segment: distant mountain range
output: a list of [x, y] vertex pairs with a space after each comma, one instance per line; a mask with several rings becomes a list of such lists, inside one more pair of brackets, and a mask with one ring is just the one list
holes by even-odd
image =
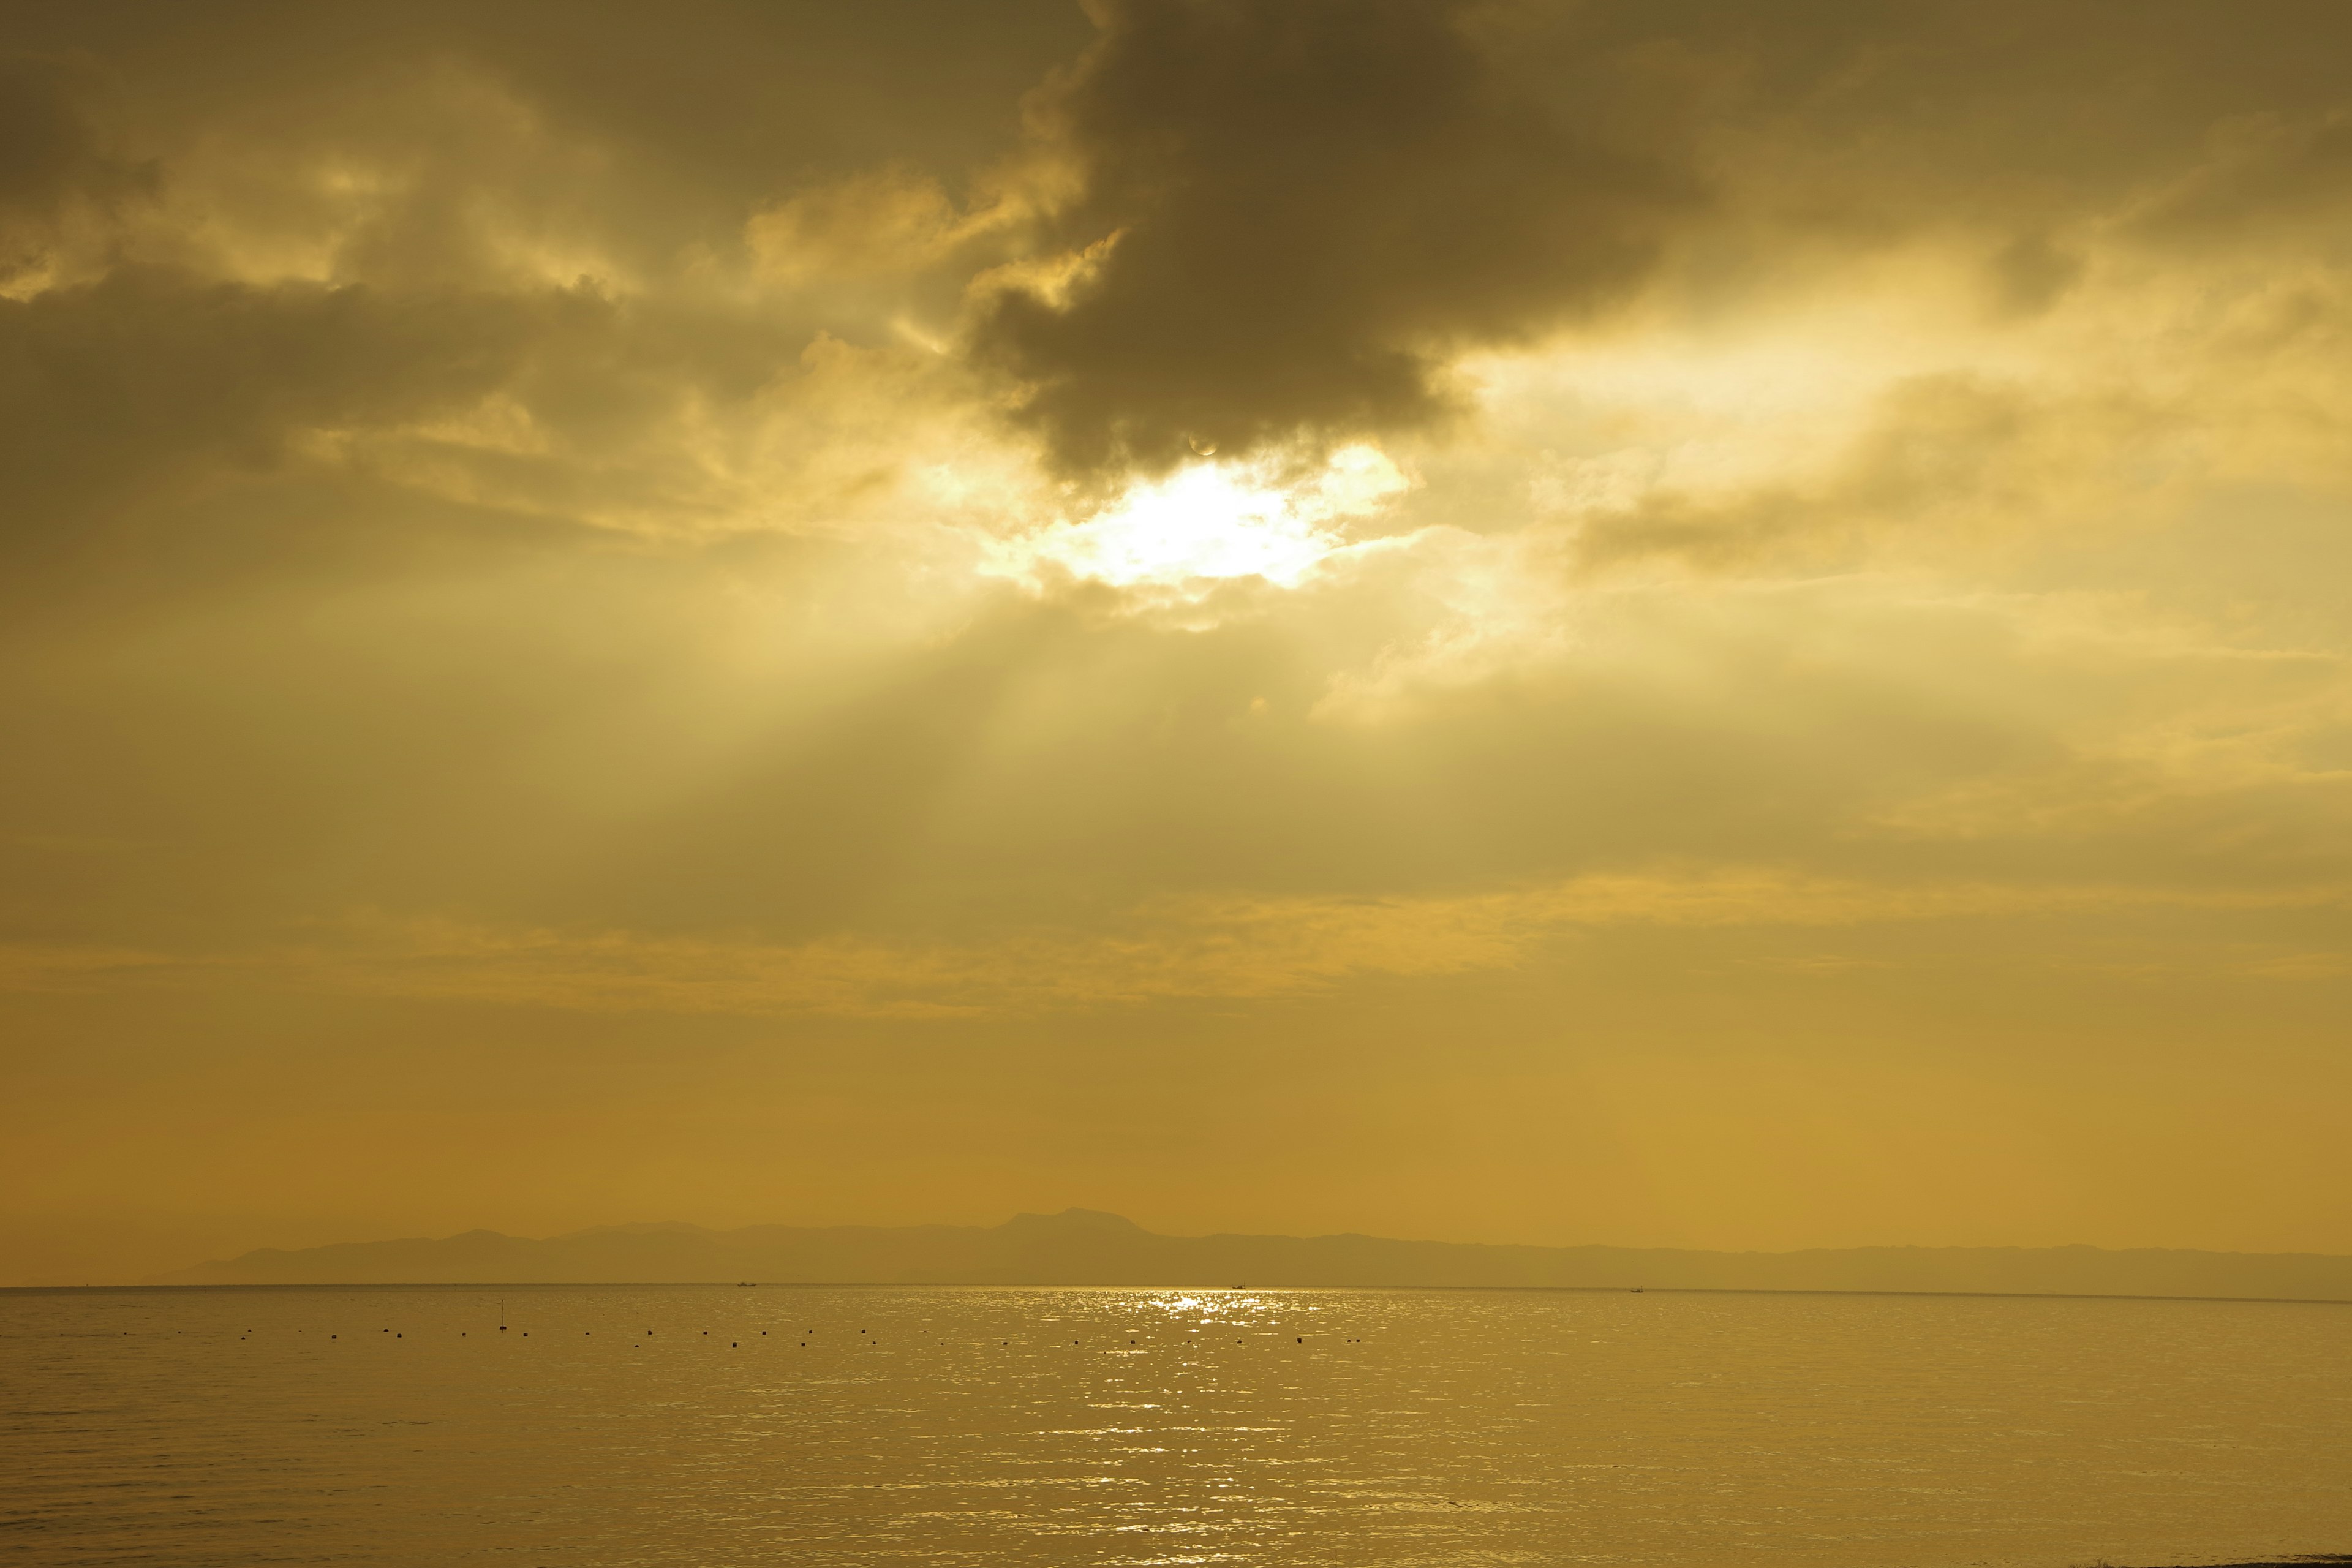
[[479, 1230], [443, 1238], [349, 1243], [297, 1250], [261, 1249], [162, 1278], [160, 1284], [559, 1283], [936, 1283], [1222, 1287], [1500, 1287], [2010, 1293], [2352, 1300], [2352, 1257], [2150, 1249], [1892, 1247], [1735, 1253], [1601, 1247], [1553, 1247], [1408, 1241], [1358, 1236], [1159, 1236], [1115, 1215], [1074, 1208], [1055, 1215], [1022, 1215], [997, 1227], [755, 1226], [719, 1232], [677, 1223], [605, 1226], [539, 1240]]

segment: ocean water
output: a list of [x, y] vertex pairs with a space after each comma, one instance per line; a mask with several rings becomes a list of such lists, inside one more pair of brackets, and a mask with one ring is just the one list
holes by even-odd
[[105, 1290], [0, 1293], [0, 1560], [54, 1564], [1382, 1564], [1954, 1565], [2206, 1563], [2352, 1551], [2352, 1307], [2312, 1304], [1929, 1297], [1430, 1290], [1193, 1291], [761, 1286]]

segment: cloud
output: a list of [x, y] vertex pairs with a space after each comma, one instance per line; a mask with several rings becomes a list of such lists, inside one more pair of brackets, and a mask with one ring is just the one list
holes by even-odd
[[2121, 388], [2067, 395], [2046, 386], [1958, 372], [1908, 376], [1894, 382], [1873, 399], [1864, 424], [1839, 447], [1822, 442], [1811, 474], [1784, 460], [1777, 472], [1743, 484], [1694, 486], [1655, 483], [1635, 493], [1603, 493], [1584, 509], [1580, 556], [1590, 567], [1662, 554], [1718, 569], [1753, 568], [1790, 553], [1834, 560], [1853, 558], [1855, 542], [1897, 531], [1942, 542], [2030, 526], [2033, 521], [2116, 503], [2120, 498], [2113, 475], [2165, 428], [2165, 414]]
[[0, 302], [0, 466], [11, 488], [0, 549], [37, 553], [69, 543], [79, 530], [155, 485], [206, 466], [269, 468], [302, 431], [412, 421], [472, 405], [516, 374], [532, 342], [572, 307], [561, 298], [393, 292], [359, 286], [215, 282], [168, 269], [121, 268], [97, 281]]
[[[572, 1011], [937, 1019], [1136, 1006], [1180, 999], [1247, 999], [1313, 994], [1370, 977], [1428, 978], [1514, 970], [1566, 933], [1613, 931], [1844, 930], [1937, 921], [2009, 921], [2147, 911], [2343, 910], [2352, 888], [2326, 883], [2251, 889], [2084, 884], [1874, 883], [1775, 868], [1734, 866], [1697, 871], [1590, 876], [1471, 896], [1358, 898], [1196, 897], [1156, 901], [1087, 931], [1043, 928], [954, 943], [839, 934], [801, 942], [489, 926], [446, 920], [359, 919], [334, 943], [187, 955], [55, 944], [0, 946], [0, 992], [68, 994], [113, 984], [184, 990], [256, 983], [273, 989], [482, 1002]], [[2287, 975], [2336, 973], [2295, 952], [2238, 962], [2242, 973]]]
[[766, 275], [790, 285], [822, 280], [894, 284], [940, 263], [961, 244], [991, 225], [988, 214], [973, 218], [959, 212], [939, 180], [901, 167], [863, 174], [802, 190], [753, 216], [746, 230], [747, 239]]
[[1623, 292], [1644, 277], [1672, 226], [1695, 204], [1695, 181], [1661, 148], [1620, 145], [1572, 106], [1511, 90], [1476, 29], [1473, 6], [1452, 0], [1102, 0], [1092, 8], [1102, 35], [1085, 58], [1042, 90], [1033, 113], [1054, 154], [1076, 170], [1076, 193], [1054, 216], [1053, 228], [1074, 260], [1055, 289], [1020, 280], [983, 292], [971, 330], [971, 353], [1019, 385], [1018, 413], [1064, 470], [1165, 467], [1198, 449], [1240, 451], [1303, 436], [1321, 440], [1433, 422], [1455, 407], [1445, 367], [1465, 347], [1524, 342]]
[[100, 107], [107, 85], [103, 69], [84, 56], [0, 52], [0, 295], [24, 289], [26, 275], [42, 272], [78, 220], [99, 216], [119, 202], [153, 191], [157, 176], [153, 165], [125, 157], [101, 121]]
[[[2152, 1063], [2319, 1059], [2341, 1033], [2343, 903], [2352, 876], [2352, 286], [2339, 63], [2352, 10], [2306, 0], [786, 0], [658, 11], [617, 0], [313, 5], [37, 0], [11, 26], [41, 53], [0, 68], [0, 1096], [64, 1163], [235, 1121], [235, 1102], [265, 1077], [299, 1121], [321, 1103], [367, 1103], [398, 1166], [418, 1124], [383, 1093], [467, 1110], [478, 1066], [567, 1093], [601, 1051], [629, 1105], [671, 1072], [677, 1127], [812, 1104], [802, 1067], [877, 1128], [953, 1069], [991, 1127], [965, 1160], [1220, 1118], [1308, 1119], [1203, 1071], [1201, 1057], [1293, 1069], [1311, 1107], [1344, 1083], [1398, 1109], [1328, 1163], [1335, 1189], [1379, 1181], [1401, 1147], [1456, 1147], [1430, 1118], [1484, 1093], [1464, 1063], [1655, 1073], [1654, 1127], [1691, 1084], [1808, 1055], [1879, 1068], [1947, 1047], [2013, 1100], [2047, 1070], [2081, 1071], [2102, 1127], [2117, 1074]], [[1462, 1114], [1459, 1140], [1533, 1149], [1524, 1181], [1431, 1183], [1433, 1205], [1500, 1191], [1602, 1194], [1549, 1152]], [[1260, 1157], [1283, 1136], [1191, 1149], [1171, 1187], [1224, 1169], [1237, 1187], [1288, 1187]], [[1908, 1134], [1822, 1068], [1822, 1123]], [[566, 1189], [611, 1140], [550, 1144], [545, 1179]], [[735, 1041], [748, 1061], [793, 1064], [757, 1089], [698, 1054]], [[1628, 1131], [1608, 1161], [1676, 1165], [1670, 1148]], [[1176, 1116], [1153, 1083], [1198, 1082], [1202, 1115]], [[1090, 1084], [1107, 1118], [1053, 1109]]]
[[2207, 156], [2135, 213], [2131, 231], [2144, 238], [2210, 247], [2271, 240], [2281, 227], [2307, 226], [2341, 235], [2352, 199], [2352, 110], [2337, 108], [2316, 114], [2257, 113], [2221, 121], [2209, 132]]

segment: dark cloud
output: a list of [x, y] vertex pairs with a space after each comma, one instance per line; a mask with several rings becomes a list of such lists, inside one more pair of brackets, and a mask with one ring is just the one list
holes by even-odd
[[1799, 483], [1785, 479], [1699, 496], [1663, 485], [1622, 510], [1599, 512], [1585, 521], [1579, 534], [1580, 560], [1591, 570], [1664, 556], [1713, 572], [1753, 571], [1769, 560], [1855, 561], [1890, 533], [1906, 531], [1945, 542], [2026, 528], [2083, 504], [2084, 493], [2095, 491], [2104, 504], [2117, 505], [2116, 489], [2099, 487], [2123, 458], [2179, 426], [2154, 405], [2122, 396], [2060, 399], [2023, 384], [1962, 373], [1909, 377], [1885, 389], [1866, 419], [1822, 471]]
[[118, 504], [204, 465], [268, 466], [300, 432], [410, 420], [469, 405], [518, 372], [530, 345], [571, 316], [597, 310], [594, 300], [565, 296], [396, 295], [364, 287], [211, 282], [168, 270], [123, 268], [95, 283], [0, 302], [0, 468], [10, 491], [0, 546], [13, 555], [60, 547]]
[[2127, 28], [2107, 5], [1997, 6], [1821, 0], [1764, 11], [1726, 0], [1606, 0], [1485, 5], [1444, 0], [1099, 0], [1095, 47], [1032, 100], [1038, 132], [1076, 184], [1047, 224], [1041, 253], [1083, 259], [1074, 273], [996, 285], [982, 295], [971, 339], [976, 357], [1019, 386], [1018, 413], [1065, 472], [1161, 467], [1213, 442], [1222, 448], [1423, 425], [1447, 411], [1446, 365], [1465, 349], [1520, 342], [1587, 315], [1677, 258], [1685, 298], [1699, 310], [1921, 235], [1971, 231], [1988, 254], [1990, 302], [2012, 320], [2049, 308], [2080, 279], [2074, 236], [2172, 192], [2156, 213], [2174, 228], [2229, 229], [2252, 209], [2328, 207], [2341, 187], [2344, 92], [2328, 62], [2352, 39], [2352, 16], [2306, 0], [2259, 0], [2244, 9], [2165, 3], [2137, 8]]
[[79, 204], [106, 205], [152, 185], [152, 168], [121, 157], [101, 124], [97, 110], [104, 87], [103, 73], [90, 60], [72, 56], [0, 52], [0, 281], [42, 262], [61, 225]]
[[[10, 12], [9, 37], [37, 52], [0, 55], [0, 589], [17, 604], [54, 595], [35, 558], [189, 563], [208, 546], [236, 555], [242, 524], [200, 499], [225, 474], [242, 486], [275, 471], [299, 495], [335, 469], [373, 500], [309, 508], [306, 540], [294, 538], [293, 507], [248, 501], [283, 548], [308, 553], [335, 531], [379, 533], [397, 499], [444, 521], [453, 513], [407, 487], [415, 465], [362, 439], [323, 453], [304, 438], [316, 431], [395, 440], [500, 393], [533, 450], [429, 454], [435, 461], [500, 466], [496, 499], [539, 516], [592, 509], [617, 488], [612, 468], [653, 446], [680, 408], [732, 410], [792, 368], [820, 326], [855, 339], [882, 336], [902, 300], [831, 311], [707, 286], [740, 263], [744, 220], [781, 193], [892, 159], [943, 169], [986, 163], [1018, 134], [1020, 94], [1086, 40], [1085, 17], [1064, 0], [1013, 0], [983, 9], [944, 0], [880, 0], [852, 12], [811, 0], [755, 7], [703, 0], [653, 20], [639, 7], [597, 0], [354, 8], [234, 0], [195, 13], [143, 0], [32, 1]], [[690, 474], [693, 465], [658, 449], [645, 466]]]
[[2276, 226], [2317, 223], [2340, 228], [2352, 214], [2352, 108], [2340, 108], [2318, 116], [2298, 117], [2269, 111], [2218, 124], [2209, 137], [2210, 157], [2150, 204], [2132, 227], [2139, 237], [2208, 245], [2268, 237]]
[[1044, 286], [1012, 286], [984, 300], [973, 335], [975, 353], [1026, 387], [1020, 409], [1064, 469], [1167, 465], [1193, 445], [1241, 448], [1300, 433], [1330, 435], [1429, 422], [1447, 406], [1444, 363], [1465, 347], [1520, 340], [1623, 290], [1653, 262], [1670, 218], [1694, 201], [1692, 181], [1661, 159], [1616, 145], [1574, 107], [1508, 90], [1465, 4], [1384, 0], [1099, 0], [1099, 41], [1034, 104], [1041, 128], [1078, 173], [1082, 190], [1054, 219], [1057, 238], [1091, 258], [1064, 300]]
[[1990, 258], [1990, 274], [1994, 305], [2001, 314], [2027, 318], [2050, 308], [2082, 279], [2084, 259], [2054, 245], [2045, 234], [2029, 234], [2019, 237], [2003, 247]]
[[[252, 143], [297, 157], [327, 150], [394, 154], [403, 173], [420, 163], [434, 195], [486, 183], [517, 160], [516, 136], [541, 136], [594, 160], [595, 177], [576, 203], [603, 218], [598, 238], [642, 268], [671, 260], [685, 244], [731, 244], [750, 206], [801, 184], [895, 161], [950, 174], [990, 162], [1018, 136], [1020, 95], [1085, 43], [1088, 28], [1073, 0], [864, 0], [851, 7], [825, 0], [683, 0], [656, 12], [625, 0], [432, 0], [391, 6], [319, 5], [303, 0], [218, 0], [199, 8], [150, 0], [21, 0], [8, 8], [9, 37], [31, 47], [104, 61], [168, 159], [197, 138]], [[522, 112], [497, 125], [450, 125], [432, 100], [454, 76], [507, 99]], [[575, 193], [544, 167], [497, 201], [530, 213], [562, 203]], [[443, 142], [471, 138], [459, 157], [443, 162]]]
[[1993, 5], [1972, 0], [1803, 0], [1761, 8], [1739, 0], [1601, 0], [1580, 5], [1539, 3], [1509, 8], [1520, 31], [1511, 58], [1532, 72], [1555, 75], [1575, 53], [1677, 52], [1708, 89], [1706, 113], [1773, 159], [1811, 143], [1803, 174], [1836, 174], [1876, 183], [1875, 199], [1906, 213], [1931, 205], [1967, 211], [2103, 195], [2195, 158], [2210, 127], [2240, 115], [2313, 112], [2343, 101], [2341, 53], [2352, 41], [2352, 14], [2329, 0], [2253, 0], [2222, 8], [2197, 0], [2147, 0], [2124, 14], [2102, 0]]

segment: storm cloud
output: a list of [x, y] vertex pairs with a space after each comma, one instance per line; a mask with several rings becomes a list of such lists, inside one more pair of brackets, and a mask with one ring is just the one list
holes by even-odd
[[1653, 264], [1670, 222], [1697, 201], [1696, 181], [1659, 148], [1622, 144], [1604, 120], [1551, 98], [1513, 90], [1466, 3], [1415, 1], [1100, 0], [1091, 7], [1103, 34], [1082, 60], [1039, 92], [1031, 110], [1042, 135], [1078, 187], [1051, 216], [1069, 260], [1050, 283], [1017, 282], [988, 295], [972, 332], [977, 355], [1022, 384], [1020, 409], [1062, 468], [1164, 468], [1193, 451], [1240, 450], [1299, 436], [1328, 439], [1433, 422], [1454, 406], [1445, 365], [1463, 350], [1523, 341], [1623, 292]]

